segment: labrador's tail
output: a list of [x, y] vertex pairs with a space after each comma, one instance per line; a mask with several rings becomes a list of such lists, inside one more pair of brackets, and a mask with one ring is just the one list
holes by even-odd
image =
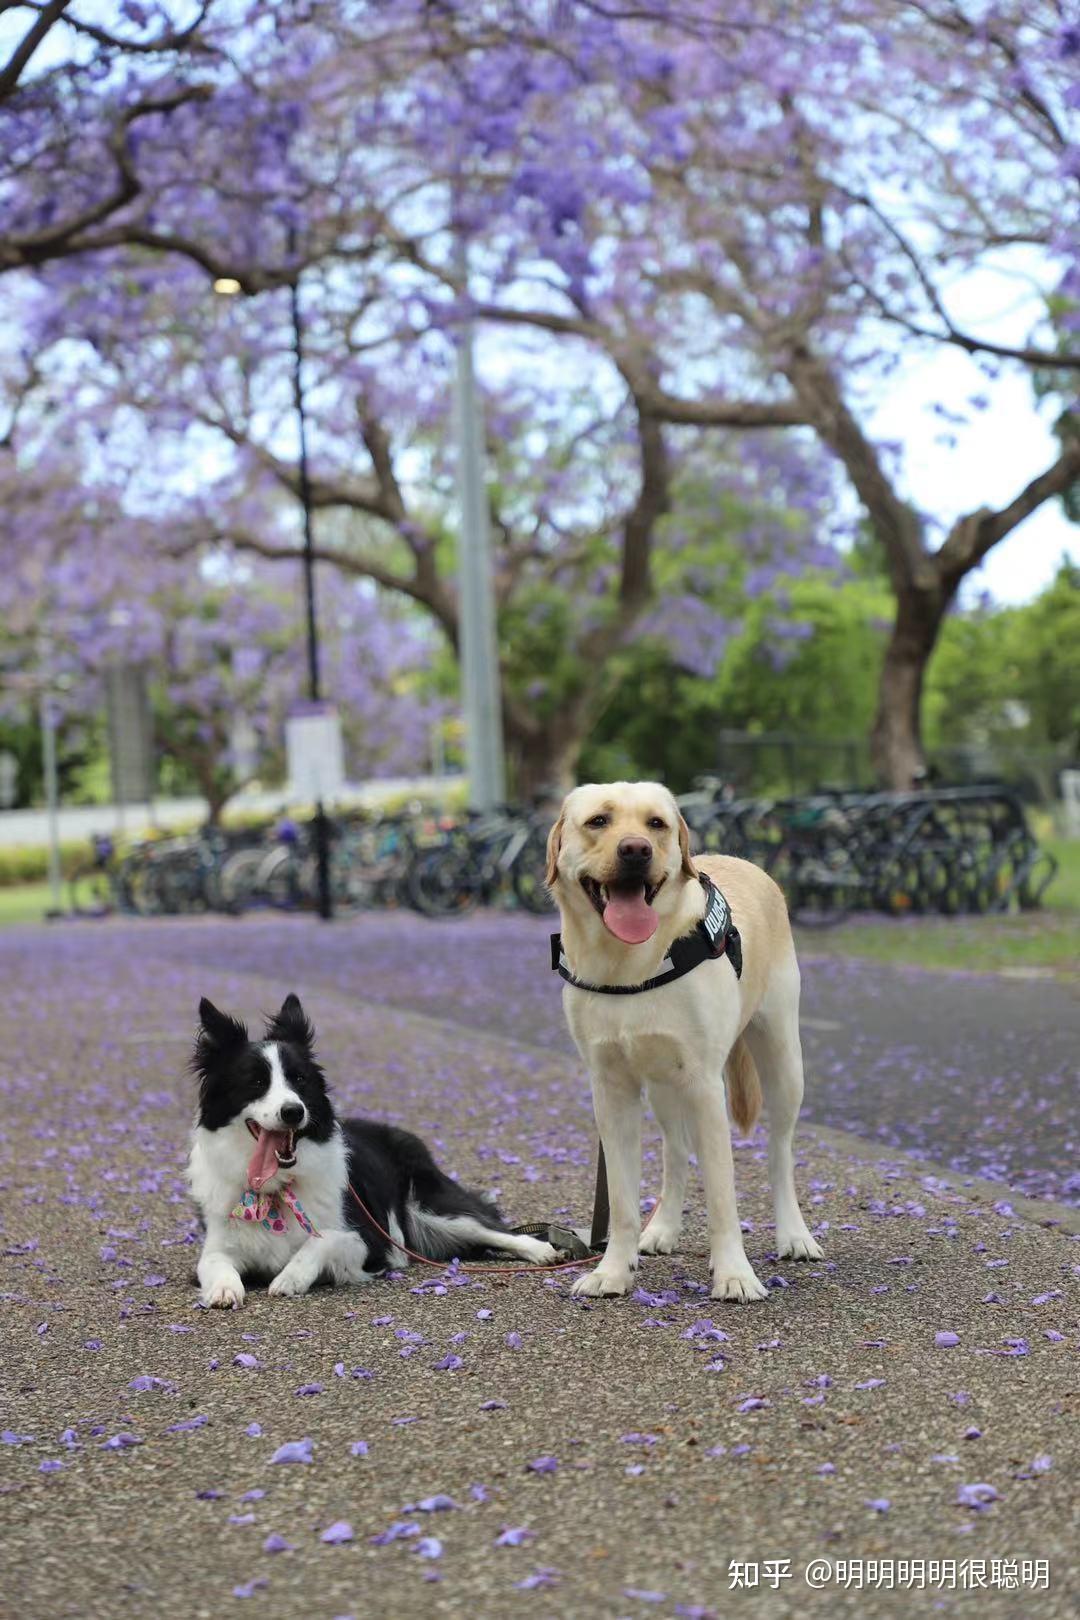
[[759, 1077], [752, 1056], [744, 1038], [740, 1036], [732, 1047], [725, 1069], [730, 1114], [734, 1122], [744, 1134], [749, 1134], [758, 1118], [762, 1108], [762, 1095]]

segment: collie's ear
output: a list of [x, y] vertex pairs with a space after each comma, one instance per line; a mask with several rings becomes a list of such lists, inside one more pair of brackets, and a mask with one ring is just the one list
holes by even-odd
[[277, 1014], [267, 1021], [267, 1036], [273, 1040], [282, 1040], [309, 1050], [314, 1041], [315, 1032], [312, 1024], [305, 1013], [298, 996], [291, 992], [285, 999]]
[[199, 1003], [200, 1030], [197, 1037], [201, 1047], [224, 1050], [246, 1044], [249, 1038], [247, 1027], [239, 1020], [222, 1012], [204, 996]]
[[565, 810], [563, 810], [552, 827], [548, 836], [547, 845], [547, 866], [545, 880], [548, 889], [552, 888], [559, 878], [558, 864], [565, 821]]
[[697, 875], [691, 856], [689, 828], [681, 813], [678, 818], [678, 832], [680, 852], [682, 861], [681, 871], [684, 876], [693, 877]]

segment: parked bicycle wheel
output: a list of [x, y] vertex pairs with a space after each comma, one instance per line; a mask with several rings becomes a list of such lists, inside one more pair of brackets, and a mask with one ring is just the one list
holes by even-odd
[[515, 857], [511, 869], [511, 883], [514, 894], [518, 902], [525, 910], [538, 915], [548, 914], [556, 908], [546, 886], [546, 838], [535, 830]]
[[454, 843], [428, 850], [415, 862], [408, 876], [407, 889], [410, 904], [425, 916], [443, 918], [465, 915], [479, 904], [483, 889], [482, 875], [467, 853]]

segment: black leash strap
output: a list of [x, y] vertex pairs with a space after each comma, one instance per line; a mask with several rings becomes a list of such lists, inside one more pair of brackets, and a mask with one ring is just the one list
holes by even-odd
[[606, 1242], [608, 1236], [610, 1209], [605, 1155], [602, 1142], [598, 1142], [598, 1149], [593, 1213], [590, 1235], [590, 1249], [599, 1250]]

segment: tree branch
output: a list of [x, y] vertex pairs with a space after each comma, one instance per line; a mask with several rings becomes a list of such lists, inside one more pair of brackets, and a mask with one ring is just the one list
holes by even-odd
[[33, 23], [0, 72], [0, 101], [7, 99], [15, 93], [22, 75], [39, 46], [51, 30], [62, 17], [72, 0], [52, 0], [40, 10], [37, 21]]
[[997, 511], [983, 508], [958, 520], [934, 557], [940, 576], [947, 587], [952, 588], [986, 556], [989, 551], [1049, 499], [1065, 493], [1072, 485], [1080, 481], [1080, 438], [1070, 442], [1054, 464], [1027, 484], [1009, 505]]

